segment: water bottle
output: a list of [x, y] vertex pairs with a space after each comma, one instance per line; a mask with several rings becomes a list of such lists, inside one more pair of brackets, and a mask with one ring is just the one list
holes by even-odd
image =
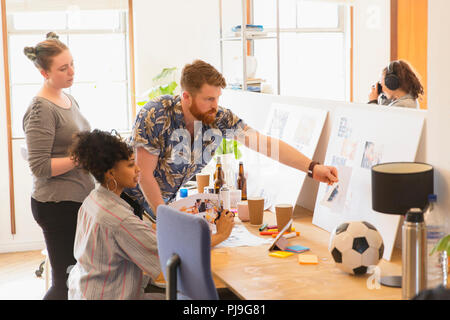
[[431, 252], [438, 242], [445, 234], [444, 225], [445, 221], [439, 211], [433, 210], [437, 199], [436, 195], [433, 194], [428, 196], [429, 206], [424, 216], [425, 221], [427, 230], [427, 259], [428, 263], [427, 268], [427, 288], [430, 289], [434, 288], [442, 284], [443, 282], [442, 262], [440, 256], [440, 252], [435, 252], [434, 254], [430, 255]]
[[225, 210], [230, 210], [230, 191], [229, 187], [224, 185], [220, 190], [219, 198], [222, 205], [222, 209]]
[[427, 257], [426, 226], [424, 222], [423, 211], [419, 208], [412, 208], [407, 212], [404, 223], [402, 227], [402, 298], [408, 300], [412, 298], [427, 287]]

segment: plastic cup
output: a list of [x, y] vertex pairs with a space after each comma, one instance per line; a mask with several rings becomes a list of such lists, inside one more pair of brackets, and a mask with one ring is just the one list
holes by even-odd
[[248, 202], [246, 201], [241, 201], [237, 203], [238, 217], [242, 222], [246, 222], [249, 221], [249, 217]]

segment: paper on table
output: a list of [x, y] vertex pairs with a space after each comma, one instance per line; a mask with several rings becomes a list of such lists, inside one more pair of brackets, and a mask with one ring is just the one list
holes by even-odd
[[212, 194], [198, 193], [171, 203], [168, 205], [182, 212], [193, 214], [201, 217], [205, 219], [209, 224], [211, 230], [214, 226], [214, 221], [217, 216], [219, 205], [219, 196], [216, 194]]
[[254, 235], [248, 231], [244, 225], [237, 224], [239, 225], [235, 225], [228, 239], [215, 246], [215, 248], [228, 247], [253, 246], [258, 246], [271, 243], [273, 239], [264, 239]]

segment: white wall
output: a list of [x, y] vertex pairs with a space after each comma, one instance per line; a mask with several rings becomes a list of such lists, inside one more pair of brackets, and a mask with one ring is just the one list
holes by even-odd
[[356, 0], [354, 4], [354, 102], [359, 102], [364, 103], [368, 101], [368, 97], [371, 85], [379, 81], [381, 70], [390, 62], [390, 0]]
[[429, 23], [428, 36], [428, 109], [429, 116], [428, 121], [427, 144], [426, 160], [435, 167], [435, 189], [438, 196], [437, 208], [442, 214], [446, 216], [447, 224], [447, 233], [450, 232], [450, 152], [448, 141], [450, 137], [450, 100], [449, 89], [450, 59], [450, 21], [449, 17], [450, 7], [450, 1], [446, 0], [432, 0], [428, 2], [428, 19]]
[[191, 0], [187, 1], [171, 0], [133, 0], [134, 23], [136, 80], [136, 93], [138, 97], [152, 87], [152, 78], [158, 74], [164, 67], [178, 67], [178, 74], [181, 74], [181, 70], [184, 65], [198, 58], [206, 61], [219, 69], [220, 65], [219, 34], [219, 6], [217, 0]]

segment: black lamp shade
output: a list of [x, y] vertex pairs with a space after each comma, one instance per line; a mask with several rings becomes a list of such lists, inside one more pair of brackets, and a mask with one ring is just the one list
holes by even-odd
[[388, 214], [405, 214], [410, 208], [419, 208], [424, 209], [428, 203], [428, 196], [434, 193], [434, 171], [432, 166], [424, 163], [408, 162], [393, 162], [391, 163], [386, 163], [373, 166], [371, 170], [372, 178], [372, 207], [375, 211]]

